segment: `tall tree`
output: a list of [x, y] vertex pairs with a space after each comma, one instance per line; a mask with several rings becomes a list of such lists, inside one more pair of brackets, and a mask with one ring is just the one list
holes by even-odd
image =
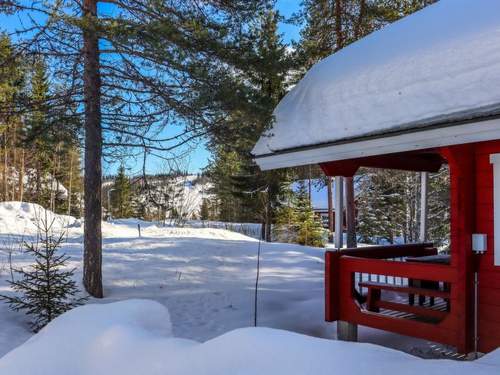
[[[0, 66], [0, 101], [1, 105], [16, 108], [20, 97], [22, 96], [25, 84], [25, 71], [23, 61], [15, 47], [12, 43], [10, 37], [4, 34], [0, 34], [0, 61], [4, 61]], [[15, 175], [16, 162], [15, 164], [17, 146], [17, 137], [22, 127], [22, 117], [15, 112], [4, 113], [0, 115], [0, 131], [2, 138], [2, 195], [4, 200], [15, 199], [14, 193], [10, 187], [18, 185], [12, 182]]]
[[101, 78], [99, 40], [97, 16], [97, 0], [83, 0], [83, 15], [82, 19], [83, 25], [83, 58], [84, 62], [83, 81], [84, 87], [83, 91], [85, 107], [84, 115], [85, 149], [84, 159], [85, 167], [84, 194], [85, 207], [84, 254], [84, 264], [83, 281], [86, 289], [93, 297], [103, 298], [102, 275], [102, 235], [101, 226], [102, 204], [101, 200], [102, 156], [102, 124], [101, 101]]
[[[254, 97], [256, 89], [240, 76], [249, 63], [256, 64], [254, 44], [247, 25], [268, 1], [260, 0], [249, 2], [242, 0], [230, 1], [209, 0], [202, 3], [195, 0], [182, 1], [178, 0], [117, 0], [112, 2], [111, 11], [98, 12], [98, 5], [108, 1], [88, 0], [80, 2], [64, 0], [41, 2], [9, 2], [0, 4], [0, 11], [24, 15], [28, 21], [26, 29], [15, 31], [19, 47], [28, 54], [41, 54], [46, 56], [51, 76], [58, 81], [57, 90], [46, 101], [53, 108], [69, 108], [72, 116], [83, 119], [85, 134], [85, 195], [84, 284], [89, 293], [97, 297], [102, 296], [101, 255], [101, 204], [100, 191], [102, 159], [144, 152], [144, 156], [159, 156], [189, 143], [194, 139], [210, 132], [223, 134], [227, 128], [225, 120], [228, 110], [247, 106], [248, 100]], [[164, 136], [166, 127], [172, 128], [171, 136]], [[0, 112], [7, 112], [13, 108], [6, 106]], [[29, 102], [23, 109], [27, 111], [32, 108]]]
[[235, 108], [230, 111], [226, 124], [231, 129], [223, 134], [217, 134], [211, 138], [212, 149], [218, 160], [224, 160], [223, 155], [227, 154], [232, 155], [236, 158], [237, 170], [230, 170], [221, 165], [217, 167], [221, 173], [228, 177], [218, 180], [224, 184], [215, 184], [217, 194], [230, 191], [238, 201], [245, 213], [252, 213], [254, 220], [262, 221], [265, 225], [264, 233], [267, 241], [271, 241], [271, 225], [275, 219], [274, 214], [279, 205], [279, 198], [282, 182], [286, 175], [287, 171], [280, 171], [262, 172], [253, 161], [250, 152], [261, 133], [273, 122], [272, 113], [275, 107], [286, 92], [288, 88], [287, 76], [292, 66], [290, 57], [287, 53], [286, 48], [278, 31], [279, 14], [274, 9], [268, 9], [257, 18], [252, 30], [253, 37], [256, 41], [255, 50], [255, 56], [244, 72], [242, 78], [258, 90], [248, 99], [246, 108]]
[[118, 168], [118, 173], [115, 179], [111, 197], [113, 217], [118, 218], [126, 218], [132, 216], [132, 205], [131, 207], [132, 196], [131, 185], [129, 179], [126, 174], [125, 166], [123, 164]]
[[310, 198], [303, 180], [299, 180], [297, 195], [297, 204], [296, 206], [298, 223], [297, 237], [297, 241], [299, 244], [318, 247], [323, 247], [325, 243], [326, 235], [325, 231], [319, 218], [315, 214], [313, 210]]

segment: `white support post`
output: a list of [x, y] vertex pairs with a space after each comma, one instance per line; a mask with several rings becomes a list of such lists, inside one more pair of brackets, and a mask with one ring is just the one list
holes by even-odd
[[337, 175], [335, 178], [335, 247], [340, 250], [343, 246], [343, 212], [344, 200], [343, 177]]
[[500, 266], [500, 154], [490, 154], [490, 161], [493, 166], [494, 194], [493, 192], [494, 198], [494, 238], [494, 266]]
[[429, 176], [429, 172], [421, 172], [421, 190], [420, 213], [420, 229], [419, 240], [423, 243], [427, 241], [428, 237], [428, 194]]

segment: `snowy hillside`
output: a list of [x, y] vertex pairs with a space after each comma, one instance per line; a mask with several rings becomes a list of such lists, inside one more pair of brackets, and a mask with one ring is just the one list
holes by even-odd
[[[131, 182], [134, 193], [134, 205], [137, 211], [141, 212], [145, 215], [151, 215], [158, 219], [153, 213], [158, 211], [159, 207], [164, 212], [160, 220], [174, 216], [178, 217], [182, 220], [189, 220], [199, 218], [201, 205], [204, 198], [210, 198], [211, 183], [205, 178], [197, 175], [189, 175], [171, 176], [168, 175], [164, 176], [149, 176], [145, 179], [141, 176], [135, 178], [131, 178]], [[104, 196], [114, 188], [113, 181], [105, 181], [102, 186]]]
[[20, 202], [12, 201], [14, 202], [0, 202], [0, 233], [3, 234], [26, 235], [36, 234], [39, 220], [47, 220], [50, 224], [53, 220], [55, 225], [60, 228], [71, 226], [78, 225], [78, 221], [73, 217], [65, 215], [57, 215], [37, 204]]

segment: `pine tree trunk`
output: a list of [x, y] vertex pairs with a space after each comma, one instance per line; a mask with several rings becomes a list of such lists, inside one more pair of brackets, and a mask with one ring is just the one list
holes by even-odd
[[18, 200], [22, 202], [23, 202], [24, 196], [24, 185], [25, 165], [25, 151], [23, 147], [21, 150], [20, 171], [18, 185]]
[[308, 196], [309, 200], [311, 203], [312, 205], [312, 180], [311, 165], [309, 165], [308, 168]]
[[50, 171], [51, 175], [50, 188], [50, 210], [55, 213], [55, 205], [56, 195], [58, 188], [58, 182], [56, 177], [57, 175], [58, 153], [59, 153], [59, 143], [56, 147], [56, 154], [54, 155], [54, 159], [52, 171]]
[[[16, 139], [17, 131], [17, 122], [15, 121], [13, 127], [14, 125], [13, 132], [13, 138], [12, 143], [11, 145], [13, 158], [12, 159], [12, 165], [15, 171], [16, 167], [17, 161], [17, 137]], [[16, 188], [15, 184], [13, 184], [12, 189], [12, 193], [11, 195], [13, 200], [17, 199], [16, 198]]]
[[4, 133], [4, 173], [3, 177], [4, 189], [4, 200], [7, 201], [9, 200], [8, 179], [8, 156], [7, 135], [7, 128]]
[[70, 152], [69, 178], [68, 185], [67, 210], [67, 216], [71, 215], [72, 192], [73, 172], [73, 164], [74, 154], [72, 149]]
[[335, 26], [336, 42], [336, 46], [335, 51], [337, 51], [343, 48], [344, 46], [344, 39], [343, 30], [342, 19], [343, 9], [342, 0], [336, 0], [335, 3], [335, 10], [334, 8], [335, 16]]
[[361, 37], [362, 27], [363, 22], [366, 14], [366, 0], [360, 0], [358, 18], [355, 24], [354, 32], [354, 36], [355, 40], [357, 40]]
[[84, 84], [85, 118], [84, 124], [85, 130], [85, 167], [84, 190], [85, 211], [84, 250], [84, 265], [83, 282], [88, 294], [98, 298], [103, 298], [102, 277], [102, 254], [101, 211], [102, 207], [101, 196], [101, 173], [102, 137], [100, 100], [101, 89], [98, 42], [97, 32], [93, 28], [97, 15], [97, 0], [83, 0], [83, 12], [87, 22], [83, 31], [84, 49]]

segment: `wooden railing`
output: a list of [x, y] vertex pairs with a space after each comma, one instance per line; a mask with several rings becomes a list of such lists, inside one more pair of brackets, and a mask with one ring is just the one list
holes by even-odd
[[[411, 244], [384, 246], [376, 246], [359, 248], [355, 248], [342, 250], [342, 255], [347, 256], [374, 259], [383, 259], [393, 261], [403, 261], [407, 257], [419, 257], [437, 254], [437, 249], [433, 247], [433, 243], [423, 243], [421, 244]], [[388, 284], [404, 286], [409, 282], [408, 278], [398, 277], [368, 273], [356, 272], [353, 278], [359, 282], [354, 285], [357, 294], [358, 300], [361, 301], [363, 296], [366, 291], [359, 284], [363, 282], [382, 282]]]
[[[458, 313], [454, 307], [454, 302], [457, 297], [457, 291], [454, 287], [457, 281], [457, 270], [449, 265], [413, 263], [403, 261], [407, 257], [418, 257], [438, 254], [431, 244], [411, 244], [407, 245], [370, 247], [326, 252], [325, 261], [325, 316], [327, 321], [341, 320], [451, 345], [456, 345], [458, 338]], [[437, 312], [437, 310], [428, 306], [414, 306], [410, 303], [402, 304], [381, 299], [381, 290], [406, 294], [409, 302], [412, 292], [435, 298], [446, 299], [447, 309]], [[433, 317], [437, 319], [407, 319], [380, 313], [381, 309], [391, 310], [396, 309], [416, 316]], [[440, 287], [435, 289], [414, 289], [409, 281], [424, 280]]]

